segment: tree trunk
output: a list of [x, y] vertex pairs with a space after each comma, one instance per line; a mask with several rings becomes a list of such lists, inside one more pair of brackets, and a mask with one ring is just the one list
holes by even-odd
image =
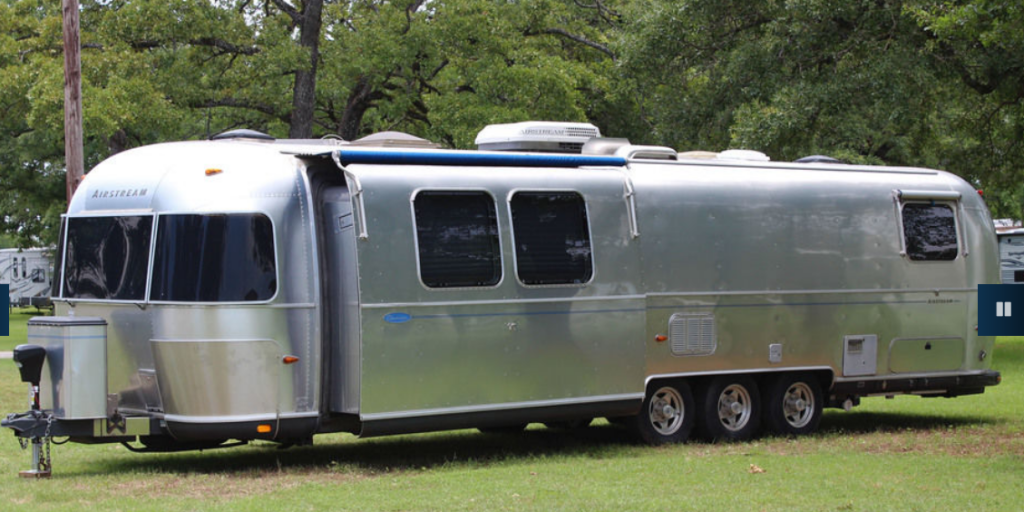
[[359, 135], [363, 116], [368, 109], [373, 106], [374, 101], [384, 98], [384, 94], [374, 88], [370, 80], [364, 76], [359, 78], [349, 97], [340, 122], [337, 128], [339, 136], [348, 141], [355, 140]]
[[73, 195], [84, 174], [83, 130], [82, 123], [80, 45], [79, 26], [79, 0], [63, 0], [63, 37], [64, 41], [65, 101], [64, 105], [66, 184], [66, 196], [69, 204]]
[[321, 29], [323, 0], [306, 0], [301, 16], [299, 44], [309, 52], [309, 68], [297, 70], [294, 83], [292, 109], [289, 133], [289, 138], [312, 138], [312, 133], [316, 95], [316, 78], [319, 56], [319, 40]]

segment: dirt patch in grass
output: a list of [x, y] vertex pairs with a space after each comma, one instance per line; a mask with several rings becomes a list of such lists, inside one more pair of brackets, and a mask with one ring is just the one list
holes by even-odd
[[[294, 470], [280, 471], [254, 471], [242, 473], [196, 474], [156, 474], [116, 483], [105, 489], [105, 493], [114, 496], [146, 497], [152, 499], [166, 498], [229, 501], [242, 498], [251, 498], [294, 488], [313, 482], [339, 484], [366, 479], [368, 475], [333, 471], [329, 468], [316, 468], [310, 467], [299, 471]], [[85, 490], [85, 484], [79, 484]]]

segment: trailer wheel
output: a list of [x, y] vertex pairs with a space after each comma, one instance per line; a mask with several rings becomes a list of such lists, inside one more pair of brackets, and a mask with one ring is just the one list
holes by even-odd
[[694, 401], [690, 387], [686, 382], [680, 381], [653, 383], [650, 391], [645, 398], [641, 412], [633, 419], [634, 423], [633, 428], [644, 442], [654, 445], [683, 442], [689, 437], [694, 425]]
[[748, 376], [717, 376], [708, 385], [704, 394], [700, 409], [702, 416], [700, 420], [702, 435], [712, 441], [738, 441], [750, 439], [758, 430], [760, 419], [760, 396], [755, 381]]
[[793, 373], [779, 376], [769, 383], [764, 394], [764, 411], [763, 420], [766, 426], [772, 433], [790, 436], [807, 434], [816, 431], [822, 415], [823, 403], [820, 385], [813, 375]]

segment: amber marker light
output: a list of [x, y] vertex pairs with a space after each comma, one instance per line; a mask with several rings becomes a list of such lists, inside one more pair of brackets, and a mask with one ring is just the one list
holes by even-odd
[[655, 336], [655, 341], [660, 343], [668, 340], [668, 336], [660, 334]]
[[220, 174], [224, 171], [222, 169], [210, 168], [211, 169], [206, 169], [205, 172], [206, 176], [211, 176], [219, 174]]
[[257, 432], [262, 434], [269, 433], [270, 433], [272, 429], [271, 425], [267, 424], [261, 424], [257, 426]]
[[299, 361], [299, 358], [295, 356], [291, 355], [287, 355], [282, 358], [282, 362], [287, 365], [295, 363]]

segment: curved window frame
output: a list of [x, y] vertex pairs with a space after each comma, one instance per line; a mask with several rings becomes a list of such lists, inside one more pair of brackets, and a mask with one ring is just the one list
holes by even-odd
[[[57, 278], [59, 283], [59, 295], [53, 298], [54, 300], [72, 303], [98, 303], [121, 304], [147, 304], [150, 290], [152, 267], [155, 243], [157, 215], [150, 211], [132, 211], [128, 210], [115, 213], [105, 212], [100, 214], [68, 215], [62, 215], [62, 227], [61, 238], [62, 246], [58, 248], [61, 252], [61, 264]], [[151, 217], [152, 220], [147, 258], [144, 296], [140, 299], [105, 299], [70, 297], [65, 297], [65, 278], [67, 262], [68, 240], [68, 232], [74, 219], [91, 218], [114, 218], [116, 217]]]
[[[961, 225], [959, 212], [960, 202], [955, 200], [937, 199], [932, 200], [915, 198], [900, 201], [898, 211], [899, 234], [901, 243], [901, 255], [911, 262], [918, 264], [938, 264], [956, 261], [966, 255], [965, 245], [962, 238]], [[943, 207], [949, 209], [953, 223], [953, 238], [956, 244], [955, 253], [952, 258], [930, 259], [923, 259], [915, 258], [910, 254], [907, 233], [907, 228], [904, 218], [904, 210], [909, 205], [920, 205], [936, 207]]]
[[[416, 276], [418, 281], [423, 288], [433, 292], [479, 290], [492, 290], [501, 286], [505, 282], [504, 247], [498, 203], [493, 193], [489, 189], [475, 187], [467, 188], [454, 187], [446, 188], [431, 187], [416, 189], [410, 196], [410, 209], [412, 224], [412, 230], [416, 267]], [[415, 200], [423, 193], [474, 193], [486, 196], [490, 199], [493, 208], [498, 244], [496, 254], [499, 273], [497, 281], [493, 284], [479, 285], [441, 286], [429, 286], [423, 279], [420, 257], [420, 240], [416, 218]]]
[[[590, 207], [585, 195], [577, 189], [555, 189], [517, 188], [509, 191], [506, 198], [507, 211], [509, 222], [509, 233], [512, 240], [512, 253], [514, 272], [517, 283], [524, 288], [583, 288], [593, 283], [597, 275], [597, 259], [594, 248], [594, 240], [592, 227]], [[520, 193], [531, 194], [572, 194], [578, 196], [583, 206], [583, 210], [586, 216], [586, 229], [590, 251], [590, 276], [586, 282], [574, 283], [527, 284], [521, 279], [519, 266], [514, 215], [512, 208], [512, 201], [516, 194]]]
[[[147, 303], [158, 305], [253, 305], [268, 304], [274, 302], [281, 293], [282, 283], [280, 275], [280, 259], [278, 239], [278, 231], [274, 217], [264, 210], [240, 210], [238, 211], [168, 211], [157, 213], [154, 222], [154, 235], [151, 245], [151, 253], [149, 275], [147, 286]], [[188, 301], [152, 300], [152, 284], [155, 268], [155, 254], [159, 232], [160, 217], [167, 216], [180, 216], [182, 215], [214, 216], [227, 215], [246, 215], [263, 216], [270, 221], [272, 237], [274, 262], [274, 278], [277, 284], [274, 294], [269, 299], [254, 301]]]

